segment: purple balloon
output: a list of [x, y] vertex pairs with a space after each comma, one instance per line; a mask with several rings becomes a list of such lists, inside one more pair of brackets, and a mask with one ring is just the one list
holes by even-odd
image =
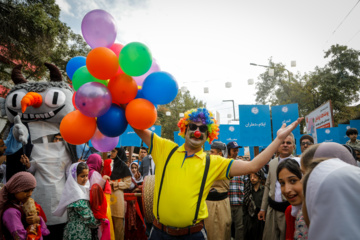
[[104, 135], [97, 129], [96, 130], [94, 135], [91, 139], [91, 143], [95, 149], [101, 152], [108, 152], [115, 148], [117, 145], [119, 141], [119, 136], [115, 137], [108, 137]]
[[152, 74], [151, 73], [160, 71], [160, 68], [157, 63], [155, 59], [153, 57], [152, 62], [152, 64], [149, 70], [144, 74], [140, 76], [136, 77], [133, 76], [132, 78], [135, 80], [138, 86], [142, 86], [144, 81], [148, 75]]
[[89, 82], [81, 86], [77, 91], [75, 97], [75, 104], [78, 110], [85, 115], [89, 117], [98, 117], [104, 115], [109, 109], [111, 105], [112, 101], [111, 94], [107, 87], [100, 83], [96, 82]]
[[85, 40], [91, 48], [104, 47], [111, 47], [115, 41], [117, 32], [116, 27], [115, 20], [109, 13], [105, 11], [100, 9], [96, 9], [89, 12], [83, 18], [81, 26], [82, 34]]

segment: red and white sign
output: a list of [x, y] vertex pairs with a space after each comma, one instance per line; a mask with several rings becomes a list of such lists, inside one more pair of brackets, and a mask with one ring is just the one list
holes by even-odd
[[331, 103], [331, 99], [329, 101], [323, 104], [305, 117], [306, 123], [306, 127], [307, 133], [312, 135], [314, 139], [315, 143], [317, 143], [317, 140], [316, 129], [323, 128], [328, 128], [333, 127], [333, 115]]

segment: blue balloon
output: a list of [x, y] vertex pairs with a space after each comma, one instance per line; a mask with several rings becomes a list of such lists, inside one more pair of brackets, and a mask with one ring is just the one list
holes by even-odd
[[142, 91], [142, 89], [138, 89], [137, 94], [135, 98], [135, 99], [140, 98], [144, 98]]
[[167, 104], [174, 100], [178, 93], [178, 85], [176, 81], [172, 75], [166, 72], [161, 71], [155, 72], [150, 74], [145, 80], [142, 87], [142, 93], [146, 99], [150, 101], [155, 104]]
[[97, 126], [100, 132], [104, 135], [108, 137], [113, 137], [120, 136], [126, 129], [128, 125], [128, 123], [125, 116], [125, 110], [119, 106], [113, 103], [108, 111], [103, 115], [97, 118]]
[[77, 69], [79, 69], [81, 67], [86, 65], [86, 57], [81, 56], [77, 56], [69, 60], [66, 66], [66, 71], [68, 76], [72, 81], [72, 78]]

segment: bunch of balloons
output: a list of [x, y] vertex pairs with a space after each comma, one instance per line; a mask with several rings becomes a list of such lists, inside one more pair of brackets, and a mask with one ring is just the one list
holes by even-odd
[[73, 103], [76, 110], [65, 116], [60, 125], [60, 131], [64, 139], [68, 142], [75, 145], [82, 144], [91, 140], [95, 148], [103, 153], [109, 151], [117, 145], [119, 137], [126, 129], [128, 124], [137, 129], [147, 129], [155, 123], [157, 117], [156, 104], [166, 104], [171, 102], [176, 96], [178, 92], [178, 84], [172, 75], [160, 69], [147, 46], [138, 42], [133, 42], [123, 45], [115, 42], [117, 33], [115, 19], [104, 10], [96, 9], [86, 14], [82, 21], [81, 28], [84, 39], [92, 49], [86, 57], [78, 56], [73, 58], [67, 63], [66, 70], [74, 89]]

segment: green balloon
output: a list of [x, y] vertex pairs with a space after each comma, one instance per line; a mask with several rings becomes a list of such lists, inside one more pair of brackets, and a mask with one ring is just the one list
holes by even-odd
[[74, 90], [77, 91], [79, 87], [80, 87], [84, 84], [90, 82], [98, 82], [106, 86], [108, 85], [108, 81], [98, 79], [92, 76], [87, 69], [87, 67], [85, 66], [83, 66], [78, 69], [75, 72], [73, 76], [72, 82]]
[[147, 46], [141, 43], [137, 42], [133, 42], [124, 46], [121, 51], [119, 57], [119, 63], [121, 68], [127, 75], [132, 76], [140, 76], [146, 73], [150, 68], [152, 64], [152, 56]]

